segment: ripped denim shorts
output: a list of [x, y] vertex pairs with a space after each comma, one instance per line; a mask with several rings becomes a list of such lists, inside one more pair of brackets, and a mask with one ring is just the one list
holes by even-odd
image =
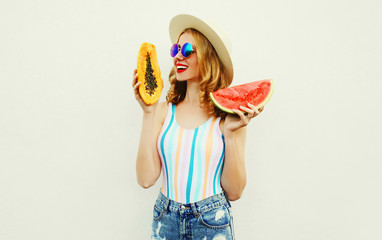
[[152, 232], [151, 239], [182, 240], [186, 240], [190, 239], [195, 240], [234, 240], [233, 221], [230, 203], [223, 192], [194, 203], [183, 204], [172, 200], [160, 193], [154, 207], [153, 213]]

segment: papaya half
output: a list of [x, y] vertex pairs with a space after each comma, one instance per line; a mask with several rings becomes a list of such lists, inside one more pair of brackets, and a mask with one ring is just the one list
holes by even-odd
[[161, 77], [161, 74], [157, 58], [156, 48], [153, 44], [145, 42], [141, 46], [138, 55], [137, 64], [138, 82], [141, 82], [141, 85], [139, 87], [139, 93], [146, 105], [151, 105], [157, 102], [160, 98], [163, 87], [163, 81]]

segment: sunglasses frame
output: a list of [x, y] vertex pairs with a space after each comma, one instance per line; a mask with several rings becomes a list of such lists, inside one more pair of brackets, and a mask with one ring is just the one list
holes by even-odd
[[[195, 52], [196, 52], [196, 51], [193, 45], [187, 42], [188, 43], [183, 44], [183, 45], [180, 50], [180, 45], [176, 43], [172, 45], [171, 50], [170, 48], [170, 53], [171, 57], [175, 57], [179, 52], [180, 51], [184, 58], [188, 58], [189, 57]], [[191, 52], [187, 57], [185, 54], [185, 50], [186, 52], [185, 47], [191, 46], [192, 49]], [[176, 48], [177, 50], [177, 51], [173, 56], [173, 48]], [[177, 45], [177, 49], [176, 47]]]

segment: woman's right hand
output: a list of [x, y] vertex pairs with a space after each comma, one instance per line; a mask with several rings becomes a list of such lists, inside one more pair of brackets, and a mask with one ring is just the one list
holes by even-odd
[[[140, 136], [139, 145], [136, 163], [137, 181], [142, 187], [147, 188], [155, 184], [160, 176], [161, 172], [161, 161], [157, 149], [156, 145], [159, 134], [161, 130], [164, 119], [167, 112], [165, 107], [163, 112], [161, 107], [158, 108], [158, 101], [154, 104], [150, 105], [146, 105], [139, 93], [139, 88], [143, 83], [138, 82], [138, 76], [136, 68], [134, 72], [132, 85], [137, 102], [139, 103], [143, 111], [141, 135]], [[165, 106], [163, 102], [160, 106]], [[164, 118], [162, 116], [164, 112]]]
[[137, 100], [141, 107], [145, 114], [146, 113], [153, 113], [156, 109], [159, 101], [154, 104], [150, 105], [146, 105], [141, 96], [139, 92], [139, 86], [143, 83], [139, 82], [138, 81], [138, 76], [137, 69], [134, 69], [133, 81], [132, 84], [136, 100]]

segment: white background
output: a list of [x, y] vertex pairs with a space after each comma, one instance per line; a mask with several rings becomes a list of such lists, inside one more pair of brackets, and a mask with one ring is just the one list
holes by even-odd
[[96, 240], [149, 239], [151, 231], [152, 208], [162, 181], [146, 191], [136, 184], [135, 163], [141, 124], [142, 113], [134, 98], [131, 86], [132, 76], [140, 43], [148, 41], [156, 45], [165, 86], [164, 96], [168, 88], [168, 75], [171, 65], [168, 23], [173, 16], [180, 13], [189, 13], [212, 18], [224, 26], [231, 37], [235, 75], [233, 85], [272, 77], [275, 82], [274, 95], [261, 115], [254, 119], [248, 129], [246, 152], [248, 183], [242, 198], [233, 203], [236, 239], [279, 240], [380, 240], [382, 220], [381, 194], [382, 150], [381, 106], [382, 74], [382, 3], [378, 0], [340, 0], [196, 1], [37, 0], [33, 1], [16, 0], [0, 2], [0, 240]]

